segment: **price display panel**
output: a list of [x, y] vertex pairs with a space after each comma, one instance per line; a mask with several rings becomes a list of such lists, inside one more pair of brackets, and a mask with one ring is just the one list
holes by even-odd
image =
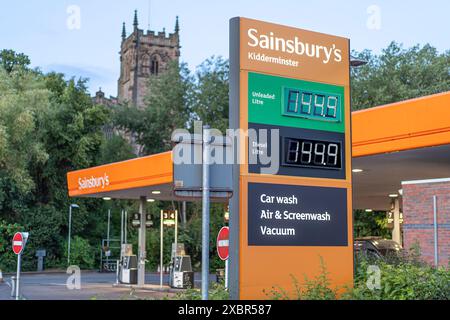
[[[278, 165], [278, 169], [273, 174], [283, 176], [307, 177], [337, 179], [346, 179], [345, 145], [346, 146], [344, 133], [305, 129], [290, 127], [279, 127], [268, 125], [249, 123], [249, 129], [256, 133], [256, 142], [249, 145], [249, 163], [248, 167], [249, 173], [259, 174], [266, 168], [274, 163], [267, 164], [267, 158], [272, 158], [277, 157]], [[267, 134], [274, 131], [272, 130], [277, 130], [279, 136], [277, 140], [273, 138], [269, 140]]]
[[299, 88], [284, 88], [283, 92], [285, 97], [284, 102], [283, 115], [287, 116], [304, 118], [314, 120], [334, 122], [340, 122], [341, 120], [342, 99], [340, 95]]
[[[262, 173], [261, 169], [265, 168], [265, 159], [269, 154], [272, 158], [278, 154], [279, 170], [273, 174], [302, 177], [311, 177], [337, 179], [345, 179], [345, 127], [344, 88], [340, 86], [251, 72], [248, 75], [248, 128], [253, 129], [258, 138], [256, 143], [249, 143], [249, 159], [257, 158], [253, 162], [249, 160], [249, 173]], [[279, 130], [280, 140], [274, 145], [275, 141], [260, 135], [274, 130]]]
[[344, 87], [317, 82], [289, 78], [251, 72], [248, 75], [248, 122], [251, 123], [308, 129], [345, 133], [344, 106]]
[[329, 169], [341, 169], [342, 159], [341, 146], [339, 142], [322, 141], [298, 138], [283, 138], [283, 142], [284, 150], [282, 155], [283, 157], [283, 165], [298, 167]]

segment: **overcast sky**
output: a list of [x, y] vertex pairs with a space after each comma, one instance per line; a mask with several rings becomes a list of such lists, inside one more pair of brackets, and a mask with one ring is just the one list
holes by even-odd
[[[33, 66], [39, 66], [45, 71], [63, 71], [67, 76], [86, 77], [90, 79], [89, 87], [92, 94], [101, 86], [107, 95], [116, 95], [119, 72], [119, 54], [122, 22], [126, 22], [128, 32], [132, 30], [133, 13], [136, 8], [139, 12], [140, 28], [147, 29], [150, 23], [150, 30], [173, 32], [176, 16], [180, 16], [181, 38], [181, 58], [192, 70], [207, 58], [213, 55], [228, 57], [228, 20], [235, 16], [242, 16], [351, 38], [351, 48], [357, 50], [368, 49], [378, 52], [393, 40], [403, 43], [407, 47], [417, 44], [429, 43], [442, 52], [450, 48], [450, 1], [446, 0], [395, 0], [347, 0], [343, 1], [321, 0], [317, 1], [297, 0], [193, 0], [189, 1], [173, 0], [70, 0], [34, 0], [3, 0], [0, 9], [0, 49], [12, 49], [30, 56]], [[74, 19], [78, 9], [80, 20]]]

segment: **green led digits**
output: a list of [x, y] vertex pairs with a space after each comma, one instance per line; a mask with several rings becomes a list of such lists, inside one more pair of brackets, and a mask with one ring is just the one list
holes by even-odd
[[300, 117], [308, 119], [336, 122], [341, 122], [341, 98], [339, 95], [327, 94], [326, 93], [302, 89], [284, 88], [284, 102], [283, 115], [288, 116]]

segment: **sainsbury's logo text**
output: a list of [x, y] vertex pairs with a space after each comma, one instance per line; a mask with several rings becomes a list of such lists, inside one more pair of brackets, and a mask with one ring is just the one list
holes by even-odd
[[81, 178], [81, 176], [78, 180], [79, 188], [79, 190], [95, 188], [101, 188], [103, 189], [110, 184], [109, 177], [106, 173], [103, 176], [99, 177], [93, 177], [95, 176]]
[[296, 36], [291, 39], [286, 39], [281, 37], [277, 37], [272, 31], [268, 34], [260, 34], [258, 30], [254, 28], [250, 28], [247, 33], [249, 38], [248, 45], [251, 47], [258, 47], [269, 50], [285, 52], [291, 54], [295, 54], [301, 56], [305, 55], [314, 58], [321, 59], [322, 63], [327, 64], [331, 61], [340, 62], [342, 61], [342, 49], [337, 48], [335, 44], [329, 47], [321, 45], [308, 43], [303, 42]]

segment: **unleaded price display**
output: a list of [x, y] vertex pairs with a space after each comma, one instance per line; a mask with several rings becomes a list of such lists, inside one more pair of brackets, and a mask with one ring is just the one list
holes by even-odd
[[329, 92], [320, 92], [304, 89], [300, 89], [284, 88], [284, 94], [286, 98], [284, 102], [284, 115], [287, 116], [302, 117], [308, 119], [325, 121], [340, 122], [341, 120], [341, 100], [340, 96], [328, 93]]

